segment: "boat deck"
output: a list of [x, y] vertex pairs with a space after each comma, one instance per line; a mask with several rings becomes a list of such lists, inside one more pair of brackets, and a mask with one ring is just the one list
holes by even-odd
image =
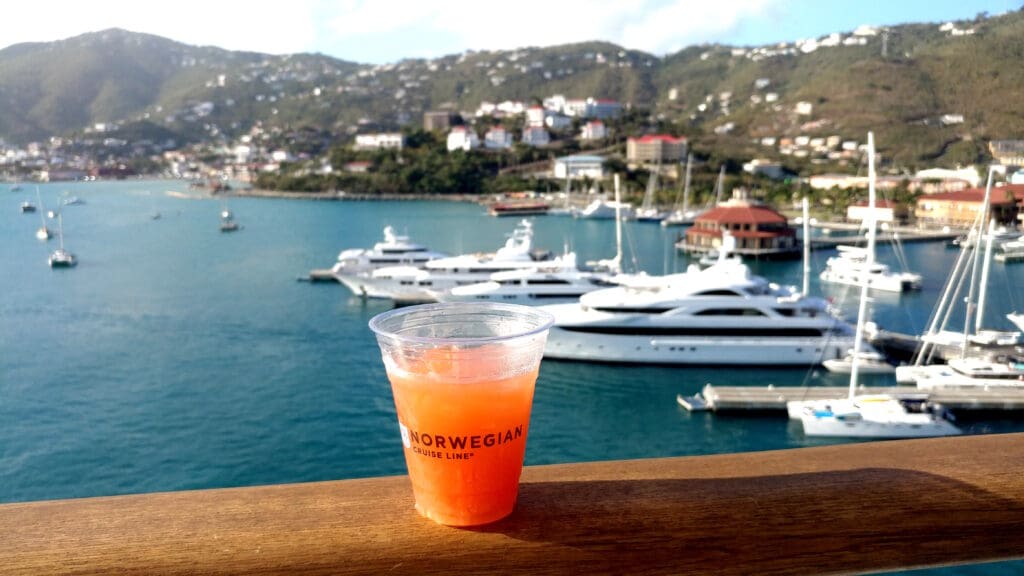
[[[834, 398], [844, 398], [848, 393], [848, 387], [758, 386], [715, 386], [708, 383], [699, 395], [687, 397], [679, 396], [676, 401], [686, 409], [692, 411], [710, 410], [715, 412], [732, 411], [784, 411], [789, 400], [820, 400]], [[940, 404], [954, 410], [1014, 411], [1024, 410], [1024, 387], [1016, 388], [921, 390], [912, 386], [874, 387], [860, 386], [857, 391], [862, 394], [887, 394], [897, 396], [926, 397], [929, 402]]]

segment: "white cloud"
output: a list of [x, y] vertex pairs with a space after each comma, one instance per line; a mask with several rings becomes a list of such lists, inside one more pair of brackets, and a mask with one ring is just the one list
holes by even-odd
[[438, 46], [416, 42], [416, 30], [440, 33], [464, 49], [508, 49], [526, 46], [542, 46], [594, 40], [605, 40], [631, 48], [662, 54], [690, 44], [711, 40], [734, 29], [747, 19], [759, 18], [781, 0], [716, 0], [712, 2], [699, 2], [691, 0], [642, 0], [630, 2], [619, 0], [563, 0], [556, 2], [521, 0], [507, 10], [499, 9], [500, 5], [462, 0], [431, 1], [375, 0], [345, 0], [328, 25], [335, 39], [394, 34], [393, 41], [408, 46], [407, 56], [436, 55]]

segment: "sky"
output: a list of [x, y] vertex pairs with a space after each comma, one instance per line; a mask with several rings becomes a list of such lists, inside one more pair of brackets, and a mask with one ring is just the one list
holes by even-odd
[[1021, 8], [1021, 0], [564, 0], [556, 1], [522, 0], [501, 3], [487, 0], [291, 0], [274, 4], [229, 2], [222, 0], [181, 0], [156, 4], [137, 0], [39, 0], [4, 5], [0, 48], [22, 42], [52, 41], [113, 27], [163, 36], [184, 43], [275, 54], [320, 53], [359, 63], [383, 64], [407, 58], [431, 58], [473, 50], [495, 50], [601, 40], [661, 56], [694, 44], [713, 43], [748, 46], [810, 38], [853, 29], [862, 24], [879, 26], [913, 22], [939, 22], [972, 18], [982, 11], [994, 15]]

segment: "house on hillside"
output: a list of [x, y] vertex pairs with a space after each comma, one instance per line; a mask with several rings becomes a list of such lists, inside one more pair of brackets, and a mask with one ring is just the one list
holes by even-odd
[[499, 150], [511, 148], [513, 140], [512, 136], [502, 125], [497, 125], [488, 130], [485, 134], [484, 139], [484, 147], [488, 149], [494, 149]]
[[[916, 201], [914, 214], [919, 223], [968, 228], [974, 224], [981, 210], [984, 200], [985, 192], [984, 188], [973, 188], [964, 190], [920, 196]], [[992, 188], [990, 214], [996, 222], [1004, 224], [1014, 223], [1017, 218], [1021, 203], [1024, 203], [1024, 185], [1009, 185]]]
[[1005, 166], [1024, 166], [1024, 140], [994, 140], [989, 143], [989, 150], [994, 159], [999, 163]]
[[465, 126], [455, 126], [450, 131], [447, 138], [447, 148], [449, 151], [460, 150], [469, 151], [480, 147], [480, 142], [476, 133], [472, 130]]
[[361, 134], [356, 136], [355, 141], [355, 149], [360, 150], [395, 149], [399, 150], [403, 147], [404, 141], [404, 136], [400, 133], [378, 133], [374, 134]]
[[538, 126], [527, 126], [523, 131], [521, 140], [523, 144], [531, 146], [547, 146], [550, 142], [550, 136], [545, 128]]
[[598, 120], [594, 120], [588, 122], [582, 126], [581, 130], [580, 139], [588, 141], [605, 139], [607, 136], [607, 131], [604, 123]]

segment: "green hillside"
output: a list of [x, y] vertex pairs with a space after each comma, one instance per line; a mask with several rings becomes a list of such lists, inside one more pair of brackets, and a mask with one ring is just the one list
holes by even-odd
[[[0, 138], [16, 143], [87, 132], [96, 124], [140, 125], [181, 142], [228, 138], [247, 132], [256, 124], [286, 132], [304, 129], [328, 132], [341, 142], [358, 132], [420, 124], [422, 112], [447, 105], [470, 116], [482, 101], [518, 100], [530, 103], [555, 94], [616, 99], [634, 109], [651, 111], [646, 129], [669, 129], [689, 136], [698, 146], [726, 154], [787, 159], [777, 145], [760, 145], [760, 138], [829, 137], [861, 141], [868, 130], [875, 130], [882, 157], [902, 167], [963, 164], [986, 159], [986, 141], [1024, 136], [1024, 115], [1016, 98], [1024, 89], [1019, 63], [1024, 55], [1024, 12], [942, 26], [937, 23], [899, 25], [864, 36], [841, 30], [833, 39], [820, 38], [815, 50], [793, 44], [760, 47], [692, 46], [663, 58], [601, 42], [507, 51], [471, 52], [429, 60], [407, 60], [384, 66], [361, 65], [320, 55], [273, 56], [186, 45], [154, 36], [112, 29], [51, 43], [19, 44], [0, 51]], [[810, 103], [811, 114], [796, 114], [797, 102]], [[943, 116], [964, 121], [941, 122]]]

